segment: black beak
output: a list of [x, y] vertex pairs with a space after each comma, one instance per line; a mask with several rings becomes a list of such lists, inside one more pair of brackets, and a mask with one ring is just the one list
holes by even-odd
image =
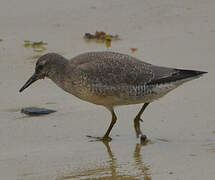
[[38, 80], [37, 76], [34, 74], [33, 74], [24, 85], [19, 91], [20, 92], [21, 92], [33, 83], [37, 80]]

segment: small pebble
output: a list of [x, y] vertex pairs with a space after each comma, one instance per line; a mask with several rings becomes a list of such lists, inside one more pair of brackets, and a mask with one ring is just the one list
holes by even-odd
[[141, 143], [142, 143], [146, 142], [147, 138], [147, 136], [145, 135], [141, 135], [140, 139]]
[[28, 115], [35, 116], [44, 115], [56, 112], [56, 110], [53, 110], [44, 108], [30, 107], [26, 107], [28, 108], [23, 108], [21, 109], [21, 113], [27, 114]]

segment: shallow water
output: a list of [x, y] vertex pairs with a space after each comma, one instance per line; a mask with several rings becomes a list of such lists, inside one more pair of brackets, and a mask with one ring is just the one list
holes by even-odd
[[[162, 1], [158, 0], [132, 1], [128, 0], [116, 1], [102, 1], [98, 0], [86, 1], [61, 1], [53, 0], [51, 4], [40, 0], [35, 1], [21, 0], [17, 2], [2, 0], [0, 8], [0, 36], [3, 40], [0, 44], [0, 165], [0, 179], [9, 180], [13, 179], [22, 180], [57, 180], [80, 179], [123, 179], [166, 180], [215, 179], [214, 167], [215, 163], [215, 116], [214, 112], [215, 102], [214, 92], [215, 88], [214, 80], [215, 74], [215, 50], [214, 1], [210, 0], [166, 0]], [[107, 50], [105, 44], [95, 43], [86, 43], [82, 38], [85, 32], [94, 33], [97, 29], [112, 34], [118, 34], [121, 40], [111, 43], [109, 50], [118, 51], [132, 55], [153, 64], [181, 68], [202, 70], [210, 72], [199, 79], [188, 83], [176, 89], [158, 101], [149, 105], [143, 115], [144, 122], [141, 126], [151, 142], [143, 147], [136, 138], [133, 126], [133, 120], [141, 105], [125, 106], [116, 109], [118, 120], [111, 133], [112, 141], [108, 144], [98, 141], [94, 141], [86, 136], [102, 137], [110, 122], [110, 113], [103, 108], [79, 100], [61, 90], [48, 79], [43, 80], [37, 82], [20, 94], [19, 89], [33, 73], [36, 60], [41, 54], [23, 46], [25, 40], [36, 42], [42, 41], [47, 43], [45, 52], [57, 52], [66, 57], [71, 57], [85, 51], [100, 50]], [[21, 108], [32, 106], [54, 109], [58, 112], [46, 116], [36, 117], [27, 116], [20, 113]], [[131, 53], [130, 48], [138, 48], [135, 52]]]

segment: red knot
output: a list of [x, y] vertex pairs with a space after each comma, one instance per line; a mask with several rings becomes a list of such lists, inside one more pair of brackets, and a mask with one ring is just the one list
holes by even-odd
[[136, 104], [143, 103], [143, 105], [141, 109], [134, 119], [134, 126], [137, 138], [140, 134], [144, 139], [144, 136], [140, 128], [140, 121], [142, 121], [141, 116], [146, 107], [153, 101], [158, 99], [177, 87], [186, 82], [199, 77], [206, 72], [200, 71], [179, 69], [157, 66], [147, 63], [128, 55], [115, 52], [105, 51], [103, 52], [89, 52], [81, 54], [69, 60], [58, 54], [54, 53], [49, 53], [42, 56], [36, 62], [35, 72], [20, 90], [20, 92], [39, 79], [42, 79], [46, 77], [50, 78], [54, 83], [65, 91], [85, 101], [104, 106], [111, 112], [112, 118], [110, 125], [102, 139], [105, 140], [110, 140], [109, 135], [117, 119], [117, 117], [114, 111], [114, 107], [122, 105]]

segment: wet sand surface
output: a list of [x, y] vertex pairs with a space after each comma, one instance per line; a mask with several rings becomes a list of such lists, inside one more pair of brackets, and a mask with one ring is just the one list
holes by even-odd
[[[58, 180], [81, 179], [95, 179], [104, 180], [108, 179], [183, 180], [190, 180], [215, 179], [215, 115], [214, 111], [215, 103], [215, 85], [214, 81], [215, 73], [215, 26], [214, 21], [215, 13], [214, 8], [215, 4], [214, 0], [152, 0], [140, 1], [136, 0], [106, 1], [97, 0], [85, 1], [62, 1], [54, 0], [47, 2], [41, 0], [33, 1], [24, 0], [16, 1], [2, 0], [0, 8], [0, 39], [4, 39], [0, 43], [0, 168], [0, 179], [9, 180]], [[113, 42], [109, 50], [130, 54], [153, 64], [181, 68], [201, 70], [210, 72], [203, 77], [185, 84], [158, 101], [149, 105], [143, 115], [144, 122], [141, 126], [151, 142], [144, 146], [141, 146], [135, 136], [133, 125], [133, 119], [142, 105], [126, 106], [117, 108], [118, 120], [111, 134], [113, 140], [108, 144], [92, 140], [85, 136], [102, 136], [109, 124], [111, 116], [103, 107], [96, 106], [82, 101], [56, 87], [49, 79], [38, 81], [21, 94], [17, 91], [33, 73], [36, 57], [42, 54], [24, 47], [24, 40], [41, 41], [48, 43], [46, 52], [57, 52], [66, 57], [72, 57], [82, 52], [96, 50], [106, 50], [105, 45], [100, 43], [86, 43], [82, 38], [83, 34], [87, 32], [93, 33], [97, 30], [103, 30], [108, 33], [118, 34], [122, 40]], [[57, 112], [49, 115], [37, 117], [30, 117], [20, 113], [21, 108], [30, 106], [43, 107], [57, 110]], [[135, 53], [130, 53], [130, 48], [139, 48]]]

